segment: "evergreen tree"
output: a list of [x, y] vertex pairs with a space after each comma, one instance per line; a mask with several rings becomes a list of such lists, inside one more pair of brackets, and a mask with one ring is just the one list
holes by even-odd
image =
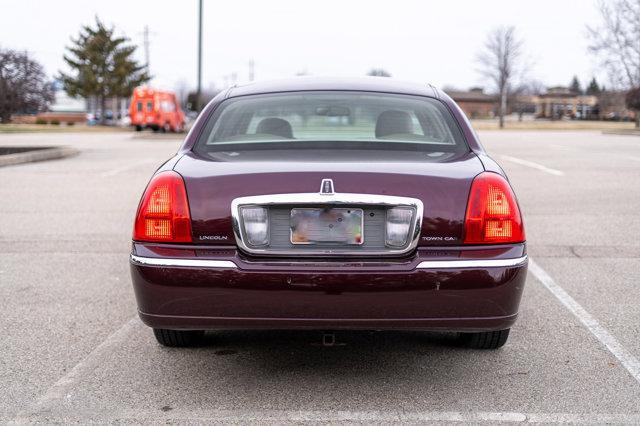
[[601, 93], [601, 89], [597, 82], [596, 78], [594, 76], [587, 88], [586, 93], [588, 95], [596, 96], [600, 94]]
[[581, 85], [579, 81], [577, 76], [574, 76], [572, 80], [569, 88], [571, 92], [575, 94], [580, 95], [583, 93], [582, 90]]
[[67, 52], [64, 56], [64, 60], [73, 73], [68, 74], [60, 72], [60, 79], [63, 83], [65, 91], [72, 97], [95, 97], [99, 102], [101, 110], [101, 123], [105, 124], [106, 100], [111, 97], [129, 97], [136, 86], [148, 81], [150, 77], [144, 65], [141, 65], [132, 57], [137, 47], [129, 44], [129, 38], [115, 36], [113, 27], [108, 28], [96, 17], [95, 27], [83, 26], [78, 37], [72, 40], [72, 46], [67, 48]]

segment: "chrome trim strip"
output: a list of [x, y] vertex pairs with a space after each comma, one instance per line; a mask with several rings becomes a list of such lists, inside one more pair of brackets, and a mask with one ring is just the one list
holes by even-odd
[[[361, 257], [402, 255], [414, 250], [418, 245], [424, 211], [424, 207], [421, 200], [413, 198], [371, 194], [335, 193], [330, 194], [310, 193], [293, 193], [289, 194], [277, 194], [242, 197], [234, 199], [231, 204], [231, 210], [234, 234], [238, 247], [243, 251], [248, 253], [269, 256], [295, 255], [314, 256], [357, 256]], [[251, 205], [260, 206], [287, 205], [302, 207], [306, 205], [324, 205], [341, 206], [372, 205], [388, 207], [410, 207], [414, 209], [415, 213], [409, 237], [409, 242], [405, 247], [397, 249], [390, 248], [382, 251], [353, 251], [348, 248], [308, 250], [303, 252], [299, 250], [270, 250], [269, 248], [249, 247], [245, 242], [244, 230], [240, 220], [240, 207]]]
[[423, 261], [417, 265], [416, 269], [449, 269], [472, 268], [510, 267], [521, 266], [527, 262], [528, 256], [526, 255], [518, 258], [504, 259], [484, 259], [480, 260], [474, 259], [465, 260], [435, 261]]
[[166, 266], [189, 267], [216, 268], [237, 268], [237, 266], [234, 262], [225, 260], [186, 259], [166, 258], [158, 258], [142, 257], [131, 254], [130, 257], [131, 261], [136, 264], [152, 266]]

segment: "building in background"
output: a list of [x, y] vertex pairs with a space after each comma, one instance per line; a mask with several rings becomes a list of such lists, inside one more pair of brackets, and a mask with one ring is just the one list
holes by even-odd
[[456, 102], [469, 118], [490, 118], [494, 117], [497, 106], [497, 98], [495, 95], [485, 94], [483, 88], [473, 88], [467, 91], [451, 89], [445, 89], [444, 91]]
[[535, 115], [539, 118], [560, 119], [565, 118], [590, 119], [598, 119], [598, 97], [589, 95], [584, 95], [578, 94], [565, 87], [550, 87], [545, 94], [537, 95], [535, 100], [536, 108]]
[[56, 123], [83, 123], [87, 121], [87, 101], [82, 98], [72, 98], [63, 90], [62, 83], [56, 80], [52, 84], [54, 92], [54, 101], [50, 106], [48, 111], [37, 114], [36, 119], [41, 122]]

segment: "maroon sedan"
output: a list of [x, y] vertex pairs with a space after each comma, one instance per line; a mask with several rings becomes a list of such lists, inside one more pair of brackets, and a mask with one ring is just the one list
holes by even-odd
[[527, 260], [523, 223], [517, 200], [501, 168], [488, 157], [460, 108], [444, 93], [429, 85], [407, 84], [385, 78], [347, 79], [294, 78], [287, 81], [258, 83], [230, 88], [213, 99], [202, 113], [176, 155], [157, 170], [143, 194], [134, 224], [131, 272], [140, 316], [163, 346], [195, 345], [207, 329], [400, 329], [456, 331], [470, 347], [491, 349], [503, 346], [516, 319], [526, 276]]

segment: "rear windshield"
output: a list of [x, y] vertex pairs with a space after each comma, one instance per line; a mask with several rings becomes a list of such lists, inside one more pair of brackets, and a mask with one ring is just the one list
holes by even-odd
[[432, 158], [445, 157], [468, 152], [468, 147], [452, 115], [440, 101], [425, 97], [376, 93], [354, 92], [323, 92], [317, 91], [258, 95], [233, 98], [223, 101], [210, 118], [195, 147], [196, 152], [220, 159], [218, 153], [233, 152], [237, 155], [244, 151], [263, 151], [257, 158], [268, 158], [264, 151], [290, 151], [307, 150], [324, 152], [345, 150], [368, 151], [367, 158], [378, 157], [384, 158], [391, 152], [411, 152], [420, 151], [431, 154]]

